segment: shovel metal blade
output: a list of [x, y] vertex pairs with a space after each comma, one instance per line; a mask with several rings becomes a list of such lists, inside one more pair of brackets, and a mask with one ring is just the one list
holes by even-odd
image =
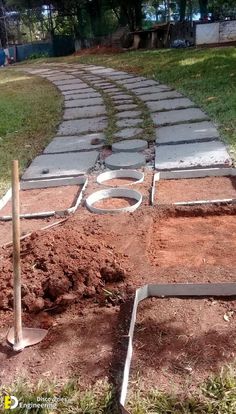
[[32, 346], [39, 343], [40, 342], [44, 339], [48, 331], [44, 329], [34, 328], [23, 328], [22, 331], [22, 340], [17, 344], [15, 344], [15, 341], [14, 328], [11, 328], [8, 333], [7, 336], [7, 341], [12, 345], [14, 350], [17, 351], [23, 350], [25, 347]]

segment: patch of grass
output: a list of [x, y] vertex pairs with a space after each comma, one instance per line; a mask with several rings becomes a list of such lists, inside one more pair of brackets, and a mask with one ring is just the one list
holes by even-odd
[[[92, 387], [82, 390], [80, 382], [76, 380], [72, 380], [63, 385], [56, 383], [44, 381], [40, 381], [35, 386], [26, 381], [21, 380], [9, 387], [2, 387], [0, 390], [0, 396], [11, 395], [17, 397], [21, 405], [13, 412], [17, 414], [26, 414], [30, 413], [41, 414], [118, 414], [119, 412], [113, 388], [106, 379], [100, 380]], [[225, 367], [220, 374], [220, 375], [210, 378], [192, 395], [181, 396], [168, 394], [154, 390], [136, 391], [137, 386], [133, 384], [130, 393], [129, 400], [127, 407], [131, 414], [232, 414], [236, 413], [236, 371], [231, 367]], [[40, 403], [50, 403], [55, 405], [50, 407], [36, 407]], [[29, 409], [30, 405], [35, 404], [34, 408]]]
[[60, 120], [63, 100], [60, 94], [54, 86], [49, 82], [38, 77], [34, 77], [11, 69], [1, 69], [0, 72], [0, 196], [10, 187], [11, 167], [11, 162], [14, 158], [19, 160], [21, 174], [33, 158], [37, 155], [41, 153], [52, 137]]
[[204, 110], [207, 112], [211, 119], [219, 125], [222, 136], [232, 147], [236, 151], [236, 47], [225, 47], [223, 48], [199, 49], [169, 50], [159, 50], [130, 52], [117, 54], [97, 55], [84, 55], [69, 58], [71, 63], [75, 62], [101, 65], [114, 68], [133, 73], [141, 74], [168, 84], [190, 98]]
[[130, 397], [128, 406], [132, 414], [214, 414], [234, 414], [236, 411], [236, 373], [234, 369], [228, 367], [223, 369], [220, 375], [210, 378], [196, 391], [194, 395], [184, 397], [162, 393], [155, 390], [133, 393]]
[[[0, 389], [0, 393], [2, 396], [7, 395], [13, 395], [18, 399], [19, 403], [18, 408], [14, 409], [14, 414], [26, 414], [30, 413], [35, 414], [109, 414], [118, 414], [118, 409], [115, 401], [113, 389], [107, 380], [99, 381], [93, 386], [84, 391], [81, 390], [80, 383], [75, 380], [68, 381], [65, 385], [61, 385], [51, 382], [41, 380], [34, 386], [26, 380], [21, 380], [9, 387]], [[11, 410], [4, 410], [5, 413]]]

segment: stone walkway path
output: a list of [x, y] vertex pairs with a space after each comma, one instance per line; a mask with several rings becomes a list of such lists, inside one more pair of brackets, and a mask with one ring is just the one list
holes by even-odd
[[105, 158], [105, 168], [137, 168], [146, 164], [146, 160], [152, 161], [152, 149], [147, 149], [148, 143], [139, 139], [155, 139], [155, 161], [153, 156], [155, 170], [168, 170], [184, 168], [225, 167], [231, 166], [232, 162], [225, 146], [219, 139], [219, 133], [206, 114], [199, 109], [193, 102], [167, 86], [146, 78], [107, 68], [89, 65], [73, 64], [51, 64], [42, 66], [38, 69], [26, 68], [29, 73], [42, 76], [54, 83], [64, 96], [65, 104], [63, 119], [56, 136], [40, 156], [36, 157], [23, 176], [23, 180], [72, 176], [85, 173], [94, 168], [99, 159], [99, 152], [103, 146], [106, 139], [113, 140], [113, 154]]

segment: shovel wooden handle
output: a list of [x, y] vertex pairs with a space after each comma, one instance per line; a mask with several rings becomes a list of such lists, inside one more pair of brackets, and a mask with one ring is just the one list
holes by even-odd
[[14, 285], [14, 346], [17, 348], [22, 341], [22, 329], [21, 306], [21, 278], [20, 255], [20, 198], [19, 193], [20, 189], [19, 182], [19, 173], [18, 160], [14, 160], [12, 163], [12, 212], [13, 246], [13, 263]]

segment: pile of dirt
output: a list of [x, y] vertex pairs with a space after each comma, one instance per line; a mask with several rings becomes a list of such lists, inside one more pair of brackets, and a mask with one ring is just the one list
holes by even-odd
[[[33, 233], [31, 237], [23, 242], [21, 246], [22, 278], [22, 304], [30, 313], [53, 307], [56, 305], [63, 306], [79, 301], [85, 298], [95, 298], [99, 301], [99, 295], [104, 293], [103, 288], [112, 284], [122, 283], [130, 269], [126, 255], [118, 253], [113, 246], [108, 244], [102, 239], [98, 224], [92, 221], [77, 228], [73, 225], [73, 221], [69, 221], [62, 227], [41, 234]], [[12, 250], [3, 255], [0, 267], [1, 278], [0, 283], [0, 309], [10, 309], [13, 303], [12, 278]]]

